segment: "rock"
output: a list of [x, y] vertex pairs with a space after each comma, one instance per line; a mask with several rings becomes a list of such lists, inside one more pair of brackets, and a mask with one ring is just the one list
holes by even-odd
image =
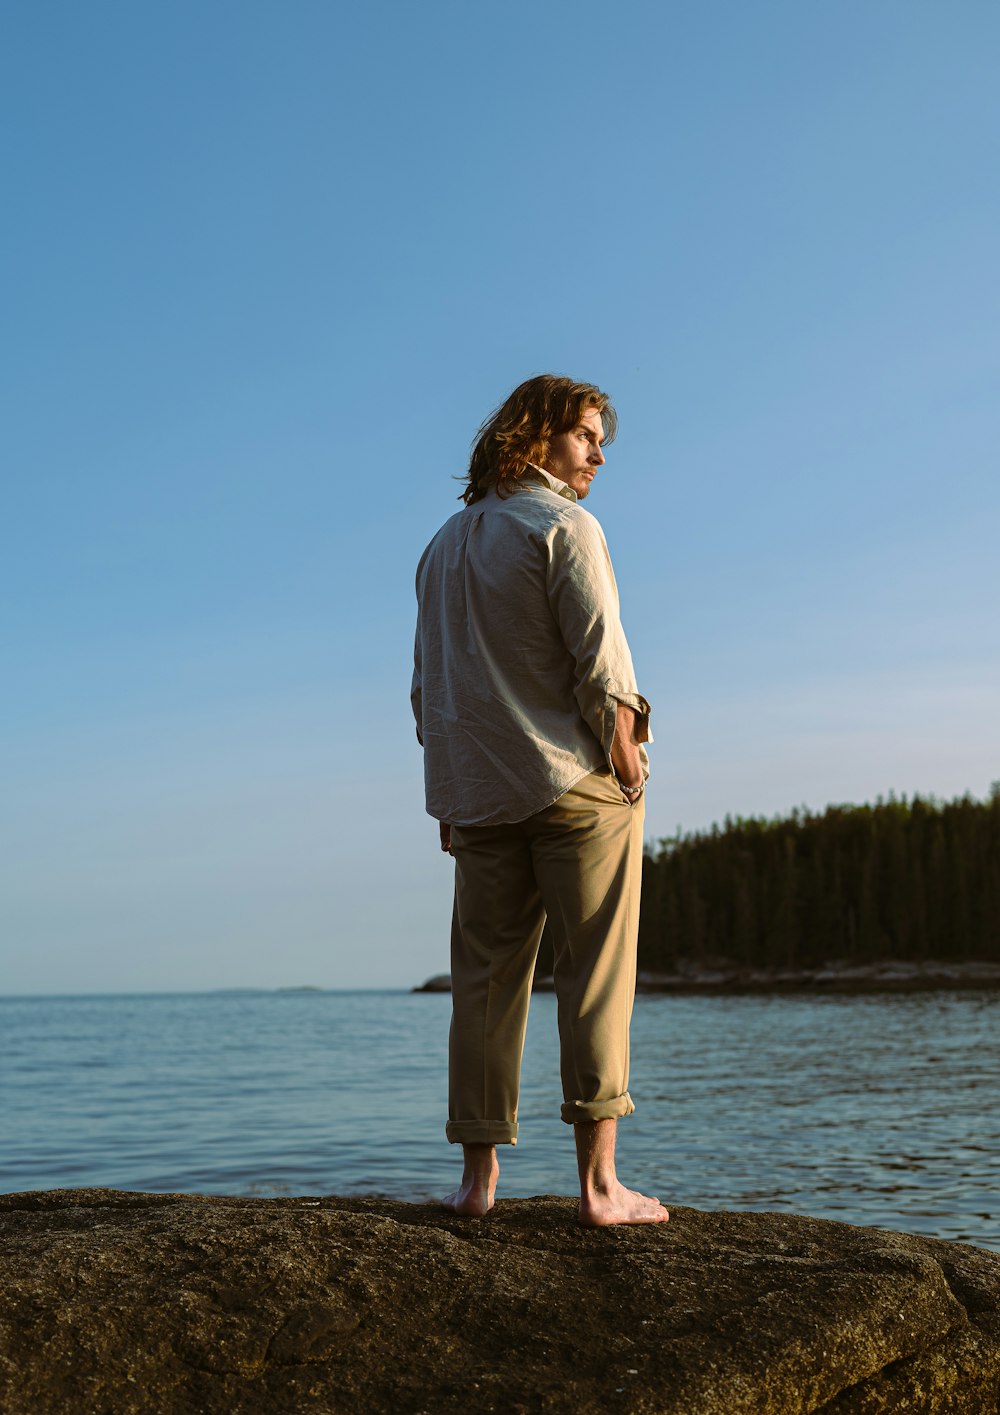
[[796, 990], [853, 993], [910, 992], [971, 989], [992, 990], [1000, 988], [1000, 964], [977, 962], [898, 961], [889, 959], [860, 964], [834, 960], [814, 967], [758, 969], [717, 959], [714, 966], [687, 964], [672, 974], [639, 970], [636, 992], [705, 993], [742, 993], [792, 991]]
[[575, 1203], [561, 1198], [501, 1201], [486, 1221], [463, 1220], [431, 1207], [382, 1200], [217, 1198], [88, 1190], [0, 1197], [0, 1409], [13, 1415], [279, 1415], [381, 1412], [632, 1412], [636, 1415], [907, 1415], [995, 1415], [1000, 1374], [1000, 1255], [958, 1244], [774, 1213], [706, 1213], [680, 1207], [664, 1227], [586, 1231], [574, 1224]]
[[[411, 989], [412, 993], [451, 993], [451, 973], [433, 975], [422, 984]], [[554, 992], [554, 981], [552, 977], [535, 973], [532, 982], [532, 992]]]
[[[912, 992], [973, 989], [1000, 990], [1000, 963], [978, 962], [947, 963], [931, 961], [914, 962], [887, 960], [858, 964], [833, 961], [811, 968], [754, 968], [718, 960], [713, 966], [688, 964], [672, 974], [639, 969], [636, 992], [640, 993], [770, 993], [796, 990], [853, 993]], [[439, 974], [411, 991], [416, 992], [450, 992], [450, 974]], [[550, 992], [554, 990], [553, 978], [535, 975], [533, 991]]]
[[451, 977], [449, 972], [432, 976], [422, 984], [411, 989], [412, 993], [451, 993]]

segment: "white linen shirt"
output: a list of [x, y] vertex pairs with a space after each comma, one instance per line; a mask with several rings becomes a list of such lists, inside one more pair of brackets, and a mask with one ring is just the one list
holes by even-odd
[[[427, 813], [457, 826], [514, 823], [544, 809], [585, 775], [610, 762], [618, 702], [637, 711], [636, 740], [649, 742], [649, 704], [638, 692], [629, 648], [620, 622], [618, 592], [605, 537], [597, 519], [577, 503], [576, 492], [544, 470], [535, 467], [516, 492], [501, 498], [495, 490], [450, 518], [430, 542], [419, 563], [416, 579], [418, 610], [411, 701], [424, 757]], [[640, 748], [644, 774], [648, 776], [648, 754]]]

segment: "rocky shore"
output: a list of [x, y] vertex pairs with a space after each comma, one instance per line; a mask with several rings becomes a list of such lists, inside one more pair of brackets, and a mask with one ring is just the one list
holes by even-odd
[[638, 1415], [908, 1415], [996, 1415], [1000, 1385], [1000, 1256], [975, 1247], [773, 1213], [707, 1213], [678, 1207], [662, 1228], [585, 1231], [576, 1226], [571, 1199], [502, 1200], [486, 1221], [462, 1220], [433, 1207], [379, 1200], [214, 1198], [85, 1190], [0, 1196], [0, 1409], [13, 1415], [298, 1415], [303, 1412], [369, 1415], [373, 1412], [634, 1412]]
[[[890, 960], [860, 964], [833, 961], [820, 966], [797, 969], [752, 969], [722, 959], [710, 967], [690, 966], [672, 973], [638, 972], [637, 993], [747, 993], [817, 991], [844, 993], [906, 992], [967, 989], [986, 990], [1000, 989], [1000, 964], [985, 962], [950, 963], [930, 961], [914, 962]], [[413, 988], [413, 992], [450, 992], [450, 974], [438, 974]], [[547, 993], [554, 990], [552, 977], [536, 976], [532, 990]]]

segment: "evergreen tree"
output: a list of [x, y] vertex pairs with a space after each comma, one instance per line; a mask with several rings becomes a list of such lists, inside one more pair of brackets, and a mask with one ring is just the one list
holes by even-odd
[[717, 960], [764, 968], [804, 967], [838, 959], [866, 962], [888, 959], [1000, 960], [1000, 784], [996, 782], [986, 803], [965, 797], [947, 804], [920, 797], [878, 799], [874, 805], [832, 806], [817, 816], [803, 809], [773, 820], [731, 818], [703, 833], [678, 833], [660, 843], [644, 860], [639, 965], [650, 971], [672, 971], [682, 964], [709, 964]]

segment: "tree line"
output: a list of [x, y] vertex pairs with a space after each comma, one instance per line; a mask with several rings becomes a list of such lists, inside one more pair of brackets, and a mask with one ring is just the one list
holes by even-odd
[[1000, 959], [1000, 785], [997, 781], [985, 803], [966, 796], [947, 803], [924, 797], [878, 799], [874, 805], [834, 805], [817, 815], [802, 808], [781, 819], [727, 818], [721, 828], [664, 839], [644, 857], [639, 953], [641, 968], [670, 972], [680, 963], [703, 963], [718, 959], [758, 968], [803, 968], [829, 961], [924, 960], [963, 961]]
[[[720, 962], [761, 969], [800, 969], [828, 962], [1000, 960], [1000, 782], [995, 782], [986, 802], [967, 796], [946, 803], [925, 796], [879, 799], [872, 805], [832, 805], [819, 814], [801, 808], [776, 819], [732, 817], [704, 832], [680, 833], [647, 848], [644, 858], [639, 937], [639, 969], [660, 972]], [[551, 944], [544, 936], [538, 972], [551, 972]]]

